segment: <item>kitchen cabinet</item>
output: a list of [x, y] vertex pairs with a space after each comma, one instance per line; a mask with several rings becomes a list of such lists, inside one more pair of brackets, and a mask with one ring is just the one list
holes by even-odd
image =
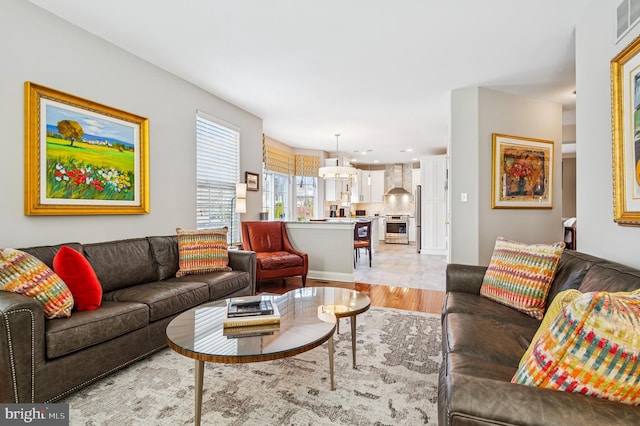
[[334, 180], [329, 180], [325, 179], [324, 182], [325, 201], [335, 201], [337, 200], [336, 195], [336, 181]]
[[357, 170], [356, 177], [352, 179], [351, 188], [351, 203], [356, 203], [361, 202], [361, 194], [360, 190], [362, 183], [362, 176], [363, 178], [362, 170]]
[[370, 175], [370, 171], [363, 170], [359, 170], [358, 181], [358, 197], [356, 202], [364, 203], [365, 202], [370, 202], [370, 181], [369, 177]]
[[380, 202], [384, 202], [384, 190], [385, 174], [384, 170], [380, 170], [376, 171], [372, 171], [371, 175], [370, 198], [370, 202], [374, 202], [376, 203]]
[[359, 193], [358, 202], [365, 203], [373, 202], [374, 203], [383, 202], [384, 194], [384, 170], [377, 170], [373, 171], [365, 170], [361, 170], [361, 173], [358, 179], [359, 185]]
[[378, 236], [380, 242], [385, 240], [386, 228], [385, 218], [383, 217], [379, 217], [378, 222], [379, 232]]
[[324, 181], [325, 189], [325, 201], [337, 202], [341, 202], [341, 194], [344, 192], [348, 193], [351, 188], [351, 180], [338, 179], [336, 180], [330, 179]]
[[[341, 197], [343, 193], [350, 193], [352, 185], [352, 179], [324, 179], [324, 201], [341, 203]], [[349, 165], [349, 164], [346, 158], [342, 158], [340, 162], [335, 158], [325, 159], [325, 166], [335, 166], [339, 164]], [[344, 202], [348, 203], [351, 200], [347, 198]]]
[[422, 203], [422, 242], [421, 253], [439, 255], [446, 255], [448, 252], [448, 235], [447, 188], [447, 160], [446, 156], [433, 156], [421, 158]]
[[308, 254], [309, 261], [307, 277], [320, 280], [324, 280], [348, 282], [354, 282], [355, 278], [353, 260], [354, 223], [349, 220], [339, 220], [337, 221], [315, 222], [287, 222], [286, 226], [288, 237], [295, 248]]

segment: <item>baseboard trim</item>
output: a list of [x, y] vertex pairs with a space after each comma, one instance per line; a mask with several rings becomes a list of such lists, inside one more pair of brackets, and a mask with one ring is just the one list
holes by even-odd
[[355, 273], [344, 273], [324, 271], [313, 270], [309, 270], [307, 276], [309, 278], [320, 280], [334, 281], [343, 282], [355, 282]]

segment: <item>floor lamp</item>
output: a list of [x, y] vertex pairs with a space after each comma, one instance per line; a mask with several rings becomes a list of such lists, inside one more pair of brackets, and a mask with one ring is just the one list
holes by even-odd
[[246, 213], [246, 201], [247, 183], [236, 183], [235, 195], [232, 199], [231, 211], [230, 232], [230, 239], [233, 244], [233, 233], [234, 211], [234, 204], [235, 206], [235, 213]]

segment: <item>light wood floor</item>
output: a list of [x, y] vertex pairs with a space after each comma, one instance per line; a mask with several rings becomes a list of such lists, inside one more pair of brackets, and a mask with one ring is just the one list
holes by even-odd
[[[422, 312], [440, 314], [442, 310], [442, 305], [445, 293], [441, 291], [410, 288], [405, 288], [382, 285], [377, 285], [354, 283], [334, 282], [321, 280], [307, 279], [306, 287], [315, 286], [327, 286], [348, 288], [357, 290], [368, 295], [371, 300], [371, 306], [389, 307], [394, 308]], [[264, 292], [282, 294], [288, 291], [301, 287], [301, 278], [287, 278], [284, 283], [280, 280], [259, 283], [259, 292]]]

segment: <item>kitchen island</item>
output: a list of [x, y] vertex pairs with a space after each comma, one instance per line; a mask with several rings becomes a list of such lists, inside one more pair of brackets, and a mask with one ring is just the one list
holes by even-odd
[[354, 224], [359, 219], [343, 218], [332, 218], [325, 221], [314, 221], [286, 222], [287, 233], [292, 244], [296, 249], [307, 253], [309, 258], [309, 269], [308, 278], [345, 282], [354, 282], [355, 278], [353, 259], [354, 253], [353, 243], [354, 239]]

